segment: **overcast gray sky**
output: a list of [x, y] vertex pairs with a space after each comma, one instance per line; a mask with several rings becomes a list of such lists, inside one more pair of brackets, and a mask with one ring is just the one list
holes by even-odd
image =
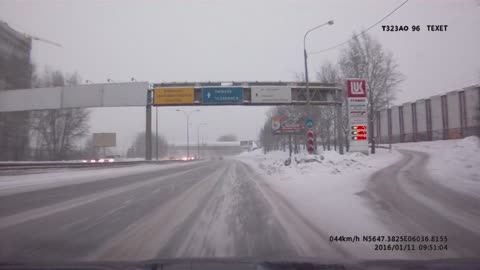
[[[60, 43], [64, 46], [60, 48], [35, 41], [33, 48], [33, 60], [40, 68], [46, 65], [68, 72], [78, 71], [83, 78], [98, 83], [105, 82], [109, 78], [117, 82], [127, 81], [133, 77], [140, 81], [158, 82], [189, 81], [294, 80], [295, 72], [303, 72], [303, 36], [306, 30], [331, 19], [335, 21], [334, 25], [312, 32], [307, 41], [308, 51], [315, 51], [333, 46], [349, 39], [354, 31], [358, 32], [370, 26], [405, 0], [311, 0], [285, 1], [281, 0], [223, 1], [210, 0], [196, 1], [43, 1], [0, 0], [0, 19], [19, 31]], [[439, 1], [411, 0], [385, 21], [369, 31], [393, 55], [406, 79], [402, 86], [396, 104], [422, 98], [479, 83], [480, 79], [480, 2], [473, 0], [447, 0]], [[235, 133], [242, 139], [255, 139], [264, 120], [267, 107], [200, 107], [201, 111], [191, 118], [194, 126], [199, 123], [208, 123], [208, 130], [204, 128], [203, 136], [212, 141], [224, 133]], [[144, 129], [145, 108], [107, 108], [93, 110], [90, 132], [116, 132], [123, 150], [137, 132]], [[185, 116], [175, 111], [175, 107], [159, 108], [159, 131], [172, 141], [185, 141]], [[336, 61], [341, 48], [309, 57], [311, 76], [325, 60]], [[421, 32], [383, 32], [380, 25], [420, 25]], [[448, 25], [447, 32], [427, 32], [426, 24]], [[196, 127], [191, 132], [196, 141]], [[189, 111], [193, 107], [182, 107]]]

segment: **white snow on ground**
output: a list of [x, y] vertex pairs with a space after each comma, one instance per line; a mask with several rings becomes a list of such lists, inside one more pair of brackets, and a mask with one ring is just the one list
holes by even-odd
[[[390, 232], [380, 220], [376, 221], [376, 216], [367, 201], [357, 194], [365, 189], [371, 175], [375, 172], [392, 164], [401, 159], [402, 155], [395, 149], [404, 149], [425, 152], [430, 155], [428, 169], [434, 179], [446, 186], [461, 192], [467, 192], [477, 197], [480, 192], [480, 141], [478, 137], [469, 137], [465, 139], [425, 142], [394, 144], [391, 152], [387, 149], [377, 149], [377, 154], [368, 156], [357, 153], [348, 153], [342, 156], [332, 150], [320, 154], [325, 158], [321, 162], [303, 163], [298, 164], [293, 160], [290, 166], [285, 166], [284, 162], [288, 157], [288, 152], [276, 151], [263, 154], [262, 149], [240, 154], [237, 158], [251, 165], [259, 174], [263, 175], [272, 188], [282, 195], [295, 206], [297, 210], [314, 222], [324, 233], [332, 236], [341, 235], [350, 236], [359, 235], [398, 235], [398, 232]], [[350, 249], [363, 253], [355, 255], [365, 258], [380, 255], [372, 252], [370, 247]], [[303, 154], [296, 158], [316, 158], [320, 160], [320, 156], [314, 156]], [[397, 256], [401, 257], [403, 253], [389, 254], [389, 258]], [[345, 246], [348, 250], [353, 247]]]
[[438, 181], [441, 184], [457, 191], [467, 193], [477, 197], [480, 192], [480, 139], [474, 135], [463, 139], [453, 140], [447, 140], [426, 142], [406, 143], [394, 144], [392, 149], [404, 149], [425, 152], [430, 155], [429, 161], [427, 167], [433, 179]]
[[187, 166], [192, 164], [185, 163], [180, 164], [146, 164], [123, 167], [97, 168], [85, 169], [77, 169], [65, 170], [57, 172], [51, 172], [22, 175], [12, 175], [0, 176], [0, 195], [4, 195], [30, 191], [74, 184], [88, 182], [134, 174], [166, 169], [181, 166]]
[[[377, 149], [377, 155], [365, 155], [358, 153], [348, 153], [341, 155], [334, 151], [327, 151], [320, 154], [325, 158], [319, 163], [315, 162], [298, 164], [292, 159], [291, 166], [284, 166], [283, 162], [288, 156], [288, 152], [275, 151], [264, 155], [261, 149], [240, 154], [237, 158], [249, 164], [265, 178], [272, 188], [284, 196], [305, 216], [319, 226], [328, 235], [335, 236], [392, 235], [380, 221], [375, 222], [375, 216], [365, 199], [355, 194], [364, 190], [371, 174], [401, 159], [401, 154], [396, 151], [389, 152], [385, 149]], [[374, 253], [371, 248], [354, 248], [360, 257], [370, 257]], [[304, 158], [315, 158], [315, 156], [303, 154], [297, 155], [297, 159]], [[394, 257], [398, 255], [390, 254]]]

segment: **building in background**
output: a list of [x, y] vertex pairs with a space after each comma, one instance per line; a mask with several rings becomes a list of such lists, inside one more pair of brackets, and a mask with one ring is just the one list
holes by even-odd
[[[190, 157], [210, 158], [214, 157], [229, 156], [236, 155], [247, 150], [241, 145], [240, 141], [228, 141], [224, 142], [214, 141], [209, 142], [202, 142], [198, 146], [197, 142], [191, 142], [189, 146], [189, 151]], [[169, 142], [168, 149], [168, 157], [181, 158], [187, 157], [187, 144], [184, 142]]]
[[[15, 89], [23, 89], [31, 87], [32, 71], [32, 67], [30, 59], [31, 54], [32, 42], [30, 37], [11, 28], [7, 23], [0, 21], [0, 91]], [[8, 113], [0, 113], [0, 160], [25, 160], [29, 158], [29, 112], [12, 112]]]
[[440, 95], [405, 103], [398, 106], [393, 106], [388, 109], [384, 109], [376, 112], [375, 122], [375, 141], [380, 144], [425, 141], [455, 139], [463, 138], [474, 135], [480, 136], [480, 85], [474, 85]]

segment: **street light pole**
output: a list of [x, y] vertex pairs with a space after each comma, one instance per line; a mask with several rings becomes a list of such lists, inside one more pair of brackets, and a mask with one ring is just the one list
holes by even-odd
[[[390, 129], [387, 124], [387, 133], [388, 133], [387, 135], [389, 143], [389, 152], [391, 153], [392, 148], [390, 132]], [[389, 102], [388, 89], [384, 92], [386, 92], [387, 111], [387, 120], [388, 120], [389, 112]], [[388, 124], [390, 121], [387, 121]]]
[[187, 114], [187, 160], [189, 160], [189, 116], [191, 115]]
[[197, 128], [197, 158], [200, 159], [200, 135], [199, 137], [200, 127], [203, 125], [207, 125], [204, 123], [202, 123], [198, 125]]
[[189, 160], [189, 123], [189, 118], [191, 114], [195, 112], [199, 112], [201, 110], [196, 110], [188, 112], [188, 113], [182, 110], [177, 109], [176, 111], [179, 112], [183, 112], [185, 114], [187, 121], [187, 160]]
[[335, 21], [331, 20], [330, 21], [310, 29], [305, 33], [304, 38], [303, 46], [304, 48], [304, 58], [305, 78], [306, 85], [307, 113], [307, 117], [310, 117], [310, 105], [311, 99], [309, 89], [308, 69], [308, 57], [306, 47], [306, 39], [308, 34], [313, 31], [326, 25], [333, 25]]
[[[305, 83], [306, 83], [305, 87], [306, 93], [306, 112], [307, 118], [311, 118], [311, 98], [309, 88], [308, 67], [308, 56], [306, 48], [306, 40], [307, 36], [309, 33], [326, 25], [333, 25], [335, 21], [331, 20], [327, 22], [310, 29], [305, 33], [304, 38], [303, 45], [304, 49], [304, 53]], [[314, 151], [316, 151], [316, 147], [317, 143], [315, 139], [314, 143], [315, 143]]]

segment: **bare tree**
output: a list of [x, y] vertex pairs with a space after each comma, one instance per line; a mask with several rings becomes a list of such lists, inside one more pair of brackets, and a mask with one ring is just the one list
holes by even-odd
[[374, 123], [374, 112], [385, 107], [387, 103], [386, 100], [387, 94], [390, 100], [394, 100], [399, 89], [398, 87], [405, 77], [398, 71], [398, 66], [394, 61], [392, 53], [385, 51], [381, 44], [366, 32], [360, 35], [355, 35], [349, 43], [347, 48], [342, 51], [339, 61], [339, 66], [342, 78], [359, 78], [366, 79], [369, 103], [368, 106], [370, 114], [368, 114], [370, 141], [374, 143], [373, 137]]
[[[79, 141], [88, 134], [88, 130], [89, 110], [78, 108], [70, 109], [55, 109], [31, 112], [31, 130], [32, 136], [36, 138], [37, 145], [36, 158], [41, 159], [58, 160], [71, 158], [75, 151], [79, 151]], [[37, 76], [33, 86], [42, 87], [55, 87], [77, 85], [80, 79], [77, 73], [65, 77], [61, 71], [53, 71], [47, 68], [41, 76]]]
[[90, 136], [86, 141], [83, 148], [82, 154], [83, 158], [88, 159], [94, 158], [98, 157], [99, 151], [98, 147], [96, 147], [94, 143], [93, 136]]
[[[130, 158], [141, 158], [145, 157], [146, 134], [145, 132], [142, 132], [138, 133], [129, 149], [127, 151], [127, 157]], [[155, 148], [154, 150], [155, 145], [158, 145], [159, 154], [159, 157], [163, 157], [167, 155], [168, 153], [168, 143], [164, 136], [159, 134], [158, 139], [158, 144], [154, 141], [156, 136], [152, 133], [152, 137], [153, 141], [152, 145], [153, 153], [155, 153]]]

